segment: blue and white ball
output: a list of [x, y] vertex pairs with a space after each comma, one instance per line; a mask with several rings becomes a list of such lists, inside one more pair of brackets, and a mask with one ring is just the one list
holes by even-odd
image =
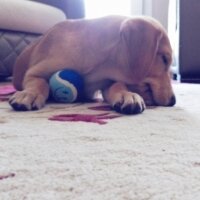
[[52, 75], [49, 81], [51, 95], [56, 102], [63, 103], [71, 103], [77, 101], [81, 99], [83, 95], [84, 86], [84, 82], [82, 77], [80, 74], [73, 70], [61, 70]]

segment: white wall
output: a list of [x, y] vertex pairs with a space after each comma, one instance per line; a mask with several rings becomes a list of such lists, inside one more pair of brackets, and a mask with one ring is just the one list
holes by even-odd
[[[152, 16], [159, 20], [163, 25], [167, 30], [168, 24], [168, 8], [169, 0], [152, 0]], [[148, 1], [150, 0], [145, 0]]]
[[139, 14], [151, 16], [155, 18], [160, 21], [163, 26], [167, 29], [168, 23], [168, 8], [169, 0], [131, 0], [132, 14], [132, 15], [136, 15]]
[[[105, 15], [115, 14], [124, 15], [130, 15], [131, 10], [130, 7], [132, 1], [136, 1], [134, 0], [85, 0], [85, 4], [86, 18], [92, 18], [101, 17]], [[139, 1], [143, 2], [141, 0]], [[136, 7], [138, 7], [137, 5]]]
[[132, 15], [148, 15], [153, 17], [159, 20], [167, 30], [168, 12], [168, 8], [169, 0], [85, 0], [86, 13], [86, 17], [90, 18], [103, 16], [104, 15], [111, 14]]

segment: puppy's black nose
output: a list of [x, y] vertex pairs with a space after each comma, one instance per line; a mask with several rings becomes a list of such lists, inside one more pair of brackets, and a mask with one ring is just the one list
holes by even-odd
[[174, 106], [176, 103], [176, 97], [173, 95], [171, 98], [169, 103], [168, 106]]

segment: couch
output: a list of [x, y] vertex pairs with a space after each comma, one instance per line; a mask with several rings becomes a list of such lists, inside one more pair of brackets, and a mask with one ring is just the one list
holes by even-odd
[[0, 80], [4, 79], [8, 77], [12, 76], [12, 71], [14, 63], [17, 57], [26, 46], [31, 42], [41, 35], [51, 27], [57, 23], [63, 21], [67, 19], [75, 19], [84, 17], [84, 5], [83, 0], [1, 0], [0, 3]]
[[170, 37], [174, 52], [175, 57], [174, 66], [173, 68], [177, 78], [182, 82], [195, 83], [200, 83], [200, 23], [199, 25], [200, 17], [200, 0], [170, 0], [169, 9], [169, 26], [168, 28]]

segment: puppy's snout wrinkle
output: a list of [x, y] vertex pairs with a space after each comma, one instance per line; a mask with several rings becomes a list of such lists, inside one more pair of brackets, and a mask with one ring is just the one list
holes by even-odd
[[176, 99], [175, 95], [173, 95], [170, 100], [169, 104], [167, 105], [170, 107], [174, 106], [176, 103]]

